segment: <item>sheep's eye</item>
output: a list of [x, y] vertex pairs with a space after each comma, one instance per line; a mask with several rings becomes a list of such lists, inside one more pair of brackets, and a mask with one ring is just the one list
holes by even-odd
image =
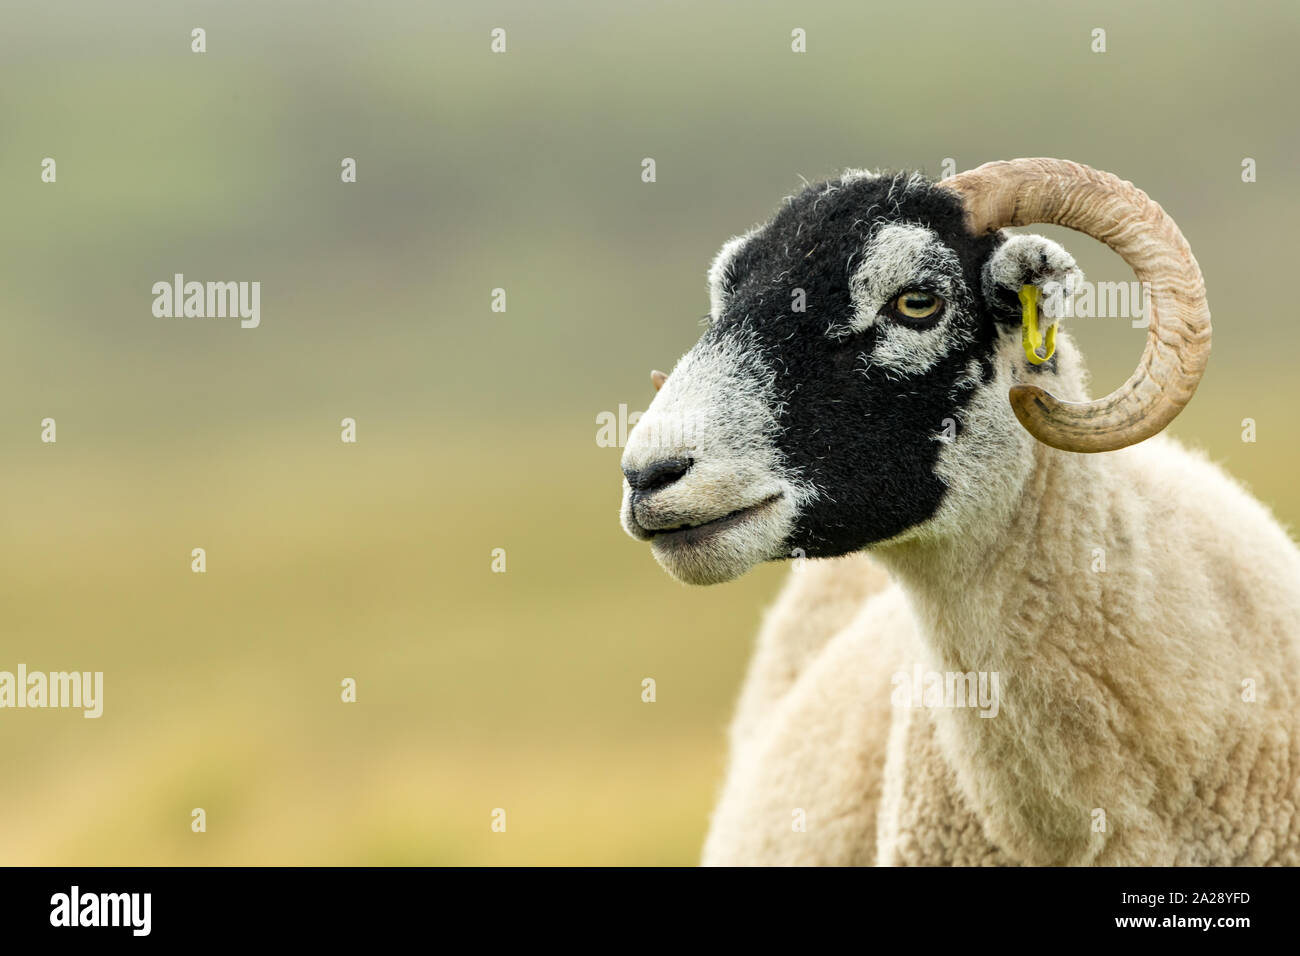
[[943, 308], [944, 300], [933, 294], [921, 291], [912, 290], [904, 292], [890, 302], [890, 310], [898, 317], [907, 322], [928, 324], [937, 318]]

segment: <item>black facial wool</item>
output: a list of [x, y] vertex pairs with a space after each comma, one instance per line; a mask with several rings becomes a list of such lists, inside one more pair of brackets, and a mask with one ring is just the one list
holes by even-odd
[[[960, 198], [916, 173], [853, 175], [805, 187], [742, 244], [722, 273], [719, 311], [700, 344], [744, 341], [772, 375], [780, 425], [776, 443], [787, 468], [819, 489], [818, 498], [804, 507], [788, 543], [791, 552], [816, 557], [844, 554], [892, 537], [935, 514], [946, 487], [934, 469], [945, 439], [960, 434], [963, 410], [977, 386], [990, 381], [998, 331], [1020, 322], [1017, 302], [997, 289], [986, 299], [981, 271], [1005, 238], [1000, 234], [975, 237], [966, 229]], [[907, 264], [871, 262], [872, 239], [889, 225], [925, 227], [939, 245], [925, 261], [948, 263], [949, 275], [939, 277], [956, 293], [944, 304], [949, 324], [941, 342], [915, 338], [932, 353], [924, 369], [898, 369], [873, 358], [880, 338], [899, 317], [882, 313], [862, 330], [838, 335], [862, 303], [854, 303], [851, 282], [856, 271], [906, 272]], [[917, 280], [901, 279], [894, 295], [927, 287], [919, 262]], [[894, 331], [894, 338], [910, 342], [909, 333]]]

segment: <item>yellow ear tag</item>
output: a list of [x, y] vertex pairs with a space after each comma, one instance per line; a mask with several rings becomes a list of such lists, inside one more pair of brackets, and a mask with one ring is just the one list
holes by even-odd
[[1056, 326], [1055, 322], [1049, 326], [1045, 339], [1040, 331], [1038, 307], [1039, 289], [1034, 285], [1023, 285], [1018, 293], [1022, 308], [1022, 342], [1026, 357], [1031, 364], [1041, 365], [1054, 355]]

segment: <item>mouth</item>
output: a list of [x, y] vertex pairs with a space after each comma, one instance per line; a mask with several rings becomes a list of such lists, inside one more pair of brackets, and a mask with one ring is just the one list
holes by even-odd
[[652, 543], [676, 547], [690, 547], [706, 543], [729, 530], [738, 526], [756, 517], [773, 506], [783, 495], [779, 492], [753, 505], [732, 512], [704, 523], [648, 531]]

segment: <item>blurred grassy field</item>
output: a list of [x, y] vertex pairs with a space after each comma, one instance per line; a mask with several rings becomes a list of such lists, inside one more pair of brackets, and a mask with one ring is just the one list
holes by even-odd
[[[1059, 155], [1113, 170], [1145, 187], [1180, 221], [1206, 273], [1217, 336], [1209, 376], [1174, 431], [1222, 460], [1290, 524], [1300, 516], [1294, 363], [1300, 332], [1284, 300], [1300, 206], [1293, 103], [1299, 14], [1293, 5], [954, 3], [889, 7], [850, 3], [422, 4], [10, 4], [0, 36], [1, 351], [0, 668], [104, 670], [105, 717], [53, 711], [0, 711], [0, 863], [693, 863], [722, 768], [725, 726], [761, 610], [784, 572], [771, 566], [722, 589], [676, 586], [617, 527], [619, 449], [596, 447], [596, 414], [649, 402], [648, 368], [667, 367], [697, 337], [705, 266], [721, 241], [763, 217], [801, 182], [849, 166], [938, 168], [1020, 155]], [[149, 286], [178, 272], [192, 279], [262, 281], [262, 324], [153, 318]], [[1120, 320], [1075, 323], [1101, 392], [1130, 371], [1144, 335]], [[1091, 279], [1127, 280], [1122, 264], [1094, 243], [1053, 231], [1076, 252]], [[493, 26], [508, 28], [509, 54], [487, 53]], [[338, 441], [342, 417], [358, 419], [359, 444]], [[208, 54], [188, 52], [192, 27], [208, 29]], [[1092, 27], [1108, 29], [1108, 54], [1088, 52]], [[339, 183], [341, 157], [358, 159], [358, 183]], [[357, 678], [359, 703], [339, 703], [339, 681]], [[792, 27], [808, 30], [808, 54], [788, 52]], [[43, 417], [58, 419], [58, 444], [39, 443]], [[208, 573], [190, 573], [191, 548], [207, 548]], [[1243, 156], [1259, 161], [1259, 182], [1239, 181]], [[43, 157], [58, 160], [58, 183], [39, 182]], [[191, 808], [207, 809], [207, 833], [190, 833]], [[1258, 443], [1240, 442], [1242, 418], [1258, 420]], [[507, 288], [508, 312], [489, 311], [492, 288]], [[644, 156], [658, 161], [658, 183], [639, 181]], [[494, 547], [507, 549], [508, 573], [490, 573]], [[642, 678], [657, 679], [658, 702], [640, 702]], [[490, 832], [494, 807], [508, 811], [508, 833]]]
[[[735, 608], [760, 602], [773, 572], [746, 581], [732, 594], [688, 590], [668, 581], [615, 527], [611, 450], [597, 448], [523, 486], [516, 479], [522, 461], [545, 460], [547, 438], [501, 432], [421, 450], [418, 436], [376, 435], [351, 448], [325, 428], [316, 442], [259, 439], [236, 448], [190, 446], [154, 460], [149, 470], [61, 442], [43, 450], [16, 482], [28, 506], [12, 516], [3, 567], [5, 605], [22, 661], [105, 671], [105, 716], [94, 722], [76, 712], [8, 711], [0, 728], [9, 767], [0, 808], [0, 841], [8, 862], [450, 862], [681, 862], [694, 856], [716, 772], [722, 726], [756, 612]], [[190, 573], [189, 543], [207, 547], [208, 573]], [[191, 835], [187, 816], [195, 805], [208, 810], [208, 833]], [[340, 704], [340, 679], [358, 679], [358, 703]], [[642, 704], [640, 681], [650, 675], [659, 683], [657, 703]], [[506, 808], [508, 833], [491, 834], [489, 812]], [[489, 572], [494, 546], [507, 548], [507, 573]], [[469, 458], [481, 466], [471, 471], [447, 467]]]

